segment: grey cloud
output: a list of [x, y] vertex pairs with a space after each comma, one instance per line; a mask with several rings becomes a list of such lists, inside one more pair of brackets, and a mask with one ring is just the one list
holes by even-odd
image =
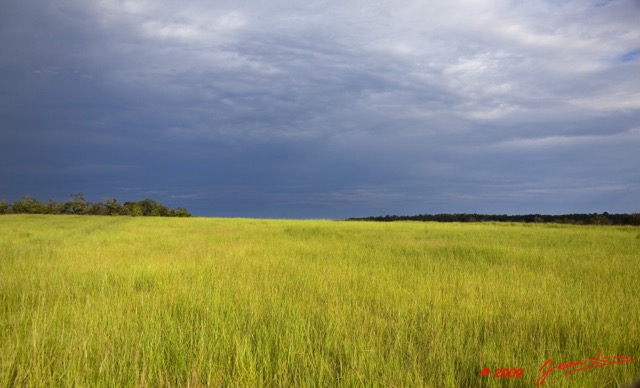
[[[522, 3], [504, 1], [458, 2], [367, 2], [228, 1], [216, 2], [100, 1], [92, 3], [70, 1], [13, 3], [0, 16], [1, 82], [6, 92], [0, 98], [0, 177], [8, 184], [7, 195], [87, 191], [108, 196], [154, 194], [207, 215], [326, 217], [411, 212], [464, 211], [523, 212], [617, 206], [632, 212], [640, 203], [631, 198], [640, 162], [636, 156], [640, 107], [637, 15], [640, 11], [628, 2], [585, 3], [581, 1]], [[17, 172], [31, 176], [27, 183]]]

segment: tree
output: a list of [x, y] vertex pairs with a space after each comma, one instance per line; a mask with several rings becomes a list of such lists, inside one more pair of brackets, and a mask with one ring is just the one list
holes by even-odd
[[105, 204], [103, 203], [98, 202], [94, 203], [90, 203], [90, 205], [88, 209], [88, 214], [93, 215], [108, 215], [107, 208]]
[[37, 199], [30, 195], [26, 195], [19, 200], [13, 203], [12, 207], [13, 213], [40, 214], [44, 213], [45, 208]]
[[0, 202], [0, 214], [5, 214], [9, 213], [11, 209], [7, 201], [8, 200], [2, 199]]
[[60, 203], [53, 200], [49, 200], [46, 204], [43, 205], [45, 210], [45, 213], [50, 214], [61, 214], [63, 211], [63, 207], [64, 205]]
[[143, 216], [143, 210], [141, 206], [140, 206], [138, 202], [125, 202], [124, 205], [127, 211], [127, 214], [131, 216]]
[[87, 214], [89, 210], [90, 205], [84, 197], [83, 193], [76, 194], [71, 194], [70, 196], [71, 200], [64, 204], [64, 212], [71, 214]]
[[185, 217], [189, 217], [192, 215], [184, 208], [171, 209], [158, 202], [151, 199], [146, 199], [136, 202], [126, 202], [122, 205], [118, 203], [116, 199], [111, 199], [107, 197], [103, 198], [102, 202], [95, 203], [87, 201], [82, 193], [70, 195], [70, 200], [64, 203], [58, 202], [51, 200], [45, 203], [41, 203], [31, 195], [27, 195], [10, 205], [6, 200], [0, 200], [0, 214], [17, 213], [44, 214], [66, 214], [89, 215], [119, 215], [142, 216]]
[[122, 205], [118, 203], [116, 199], [110, 199], [106, 197], [102, 199], [106, 208], [106, 214], [111, 215], [126, 215], [128, 214], [126, 210]]
[[627, 215], [624, 220], [624, 223], [630, 225], [640, 226], [640, 214], [636, 213], [628, 215]]
[[177, 217], [190, 217], [192, 216], [186, 209], [182, 208], [176, 208], [176, 209], [170, 211], [170, 216]]
[[163, 205], [149, 198], [143, 200], [138, 202], [138, 203], [142, 210], [143, 216], [165, 216], [169, 215], [169, 210]]
[[612, 224], [608, 217], [608, 213], [604, 213], [600, 215], [596, 214], [591, 218], [591, 223], [597, 225], [608, 225]]

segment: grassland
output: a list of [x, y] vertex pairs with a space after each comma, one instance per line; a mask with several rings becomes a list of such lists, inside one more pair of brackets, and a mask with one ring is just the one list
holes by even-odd
[[[512, 386], [534, 387], [542, 363], [590, 359], [598, 354], [640, 357], [640, 229], [631, 227], [501, 224], [384, 223], [193, 218], [189, 219], [23, 215], [0, 217], [0, 385], [5, 386], [413, 386], [443, 387]], [[622, 387], [640, 377], [640, 360], [571, 374], [551, 373], [543, 386], [558, 387]], [[494, 379], [496, 368], [524, 368], [520, 379]], [[492, 368], [491, 377], [481, 377], [482, 368]]]

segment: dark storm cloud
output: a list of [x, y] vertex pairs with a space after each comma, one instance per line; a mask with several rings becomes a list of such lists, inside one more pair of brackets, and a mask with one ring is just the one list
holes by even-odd
[[391, 213], [462, 212], [521, 213], [525, 212], [638, 211], [640, 96], [637, 19], [640, 9], [624, 1], [515, 3], [506, 1], [393, 2], [236, 2], [97, 1], [19, 2], [3, 5], [0, 14], [0, 84], [4, 88], [0, 101], [0, 160], [1, 196], [13, 199], [28, 193], [44, 198], [65, 198], [69, 193], [82, 191], [90, 197], [110, 196], [125, 200], [149, 197], [205, 215], [273, 217], [344, 217]]

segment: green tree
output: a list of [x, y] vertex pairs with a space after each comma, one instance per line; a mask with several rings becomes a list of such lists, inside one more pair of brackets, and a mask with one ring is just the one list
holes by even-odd
[[144, 216], [169, 216], [169, 210], [165, 206], [160, 203], [148, 198], [143, 200], [138, 202], [138, 203], [142, 210]]
[[63, 211], [63, 204], [53, 200], [48, 200], [44, 205], [43, 203], [44, 211], [47, 214], [61, 214]]
[[109, 215], [127, 215], [128, 213], [126, 209], [120, 204], [118, 203], [116, 199], [111, 199], [107, 197], [103, 198], [103, 199], [106, 209], [106, 213]]
[[107, 207], [104, 203], [96, 202], [94, 203], [90, 203], [90, 205], [88, 209], [88, 214], [93, 215], [109, 215], [107, 211]]
[[142, 216], [144, 215], [143, 210], [139, 203], [137, 202], [125, 202], [124, 205], [127, 211], [127, 214], [133, 216]]
[[170, 211], [170, 216], [175, 217], [190, 217], [192, 216], [186, 209], [182, 208], [176, 208], [176, 209]]
[[10, 211], [11, 210], [7, 200], [4, 199], [0, 201], [0, 214], [8, 214]]
[[640, 214], [636, 213], [634, 213], [626, 216], [624, 220], [624, 223], [630, 225], [640, 226]]
[[591, 223], [597, 225], [610, 225], [611, 223], [611, 219], [610, 221], [608, 217], [608, 213], [604, 213], [600, 215], [596, 214], [591, 218]]
[[0, 201], [0, 214], [15, 213], [48, 214], [67, 214], [90, 215], [116, 215], [178, 217], [190, 217], [191, 215], [185, 208], [178, 208], [173, 210], [156, 201], [148, 198], [137, 202], [126, 202], [122, 205], [118, 203], [116, 199], [111, 199], [107, 197], [103, 198], [102, 202], [95, 203], [87, 201], [82, 193], [72, 194], [69, 201], [62, 203], [51, 200], [45, 203], [41, 203], [31, 195], [27, 195], [10, 205], [4, 200]]
[[19, 200], [13, 203], [12, 207], [13, 213], [40, 214], [44, 213], [45, 206], [40, 203], [36, 198], [31, 195], [26, 195]]
[[87, 214], [90, 209], [90, 205], [84, 197], [83, 193], [71, 194], [71, 200], [64, 204], [64, 212], [71, 214]]

